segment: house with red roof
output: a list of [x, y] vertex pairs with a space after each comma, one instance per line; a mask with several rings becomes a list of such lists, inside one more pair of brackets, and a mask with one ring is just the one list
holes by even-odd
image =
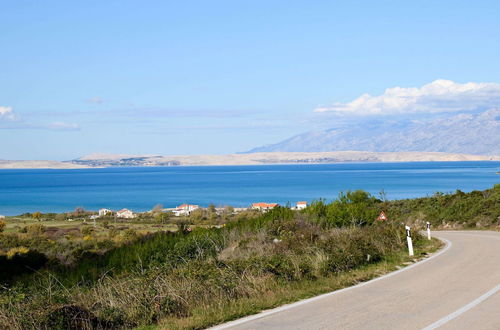
[[295, 209], [297, 210], [301, 210], [306, 208], [308, 203], [306, 202], [308, 201], [300, 201], [296, 203]]
[[132, 211], [125, 208], [116, 212], [116, 216], [119, 218], [123, 218], [130, 219], [137, 217], [136, 216]]
[[270, 203], [261, 202], [257, 203], [253, 203], [251, 206], [251, 209], [256, 209], [262, 211], [266, 211], [274, 208], [278, 206], [280, 204], [276, 203]]

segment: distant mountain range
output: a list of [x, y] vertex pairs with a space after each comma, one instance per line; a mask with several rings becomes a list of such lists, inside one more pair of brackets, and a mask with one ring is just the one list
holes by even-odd
[[423, 161], [482, 161], [491, 160], [500, 161], [500, 108], [474, 114], [464, 113], [451, 116], [422, 120], [379, 119], [337, 128], [309, 132], [295, 136], [279, 143], [256, 148], [246, 153], [219, 155], [156, 155], [146, 154], [138, 155], [94, 153], [77, 159], [62, 162], [37, 160], [31, 161], [0, 160], [0, 168], [81, 168], [127, 166], [180, 166], [231, 165], [287, 164], [304, 164], [350, 162], [400, 162]]
[[248, 153], [261, 152], [318, 152], [351, 150], [381, 152], [405, 152], [409, 151], [459, 153], [482, 155], [500, 155], [500, 109], [493, 109], [481, 113], [471, 114], [460, 114], [445, 118], [437, 118], [433, 120], [375, 120], [345, 127], [316, 131], [312, 131], [294, 136], [281, 142], [252, 149]]

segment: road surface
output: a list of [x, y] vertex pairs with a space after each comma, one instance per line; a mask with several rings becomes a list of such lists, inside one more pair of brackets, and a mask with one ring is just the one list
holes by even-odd
[[500, 232], [482, 231], [458, 231], [450, 232], [440, 231], [433, 234], [447, 242], [447, 246], [440, 252], [426, 260], [380, 278], [349, 288], [281, 307], [218, 326], [216, 329], [399, 329], [500, 329]]

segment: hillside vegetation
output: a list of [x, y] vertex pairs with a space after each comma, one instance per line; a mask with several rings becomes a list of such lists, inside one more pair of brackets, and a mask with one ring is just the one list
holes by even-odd
[[445, 229], [500, 229], [500, 184], [496, 184], [493, 188], [482, 191], [474, 191], [467, 193], [458, 190], [452, 194], [435, 193], [432, 197], [394, 201], [386, 203], [389, 216], [409, 224], [413, 224], [421, 228], [425, 226], [425, 222], [430, 222], [434, 228]]
[[[438, 242], [422, 239], [418, 232], [424, 222], [429, 220], [435, 226], [495, 227], [499, 225], [500, 185], [483, 192], [440, 194], [427, 198], [391, 202], [379, 200], [362, 191], [349, 192], [341, 195], [334, 202], [317, 201], [301, 212], [281, 207], [257, 216], [253, 213], [244, 214], [228, 222], [220, 228], [189, 228], [183, 223], [176, 232], [159, 232], [137, 237], [104, 253], [84, 253], [70, 266], [51, 260], [35, 273], [21, 275], [8, 284], [4, 284], [0, 293], [0, 328], [29, 329], [33, 328], [68, 329], [128, 328], [156, 324], [163, 328], [201, 328], [313, 295], [351, 285], [394, 269], [398, 265], [411, 259], [406, 256], [406, 243], [403, 222], [413, 223], [416, 258], [440, 246]], [[22, 256], [26, 253], [22, 246], [9, 246], [16, 251], [2, 254], [5, 260], [11, 260], [16, 255]], [[391, 220], [384, 222], [374, 221], [381, 210], [385, 210]]]

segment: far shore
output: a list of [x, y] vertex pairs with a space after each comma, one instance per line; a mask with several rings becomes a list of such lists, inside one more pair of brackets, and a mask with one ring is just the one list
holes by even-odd
[[126, 155], [104, 154], [93, 154], [69, 161], [31, 160], [0, 160], [0, 169], [78, 169], [112, 167], [139, 166], [153, 167], [158, 166], [206, 166], [229, 165], [261, 165], [284, 164], [322, 164], [345, 163], [392, 162], [417, 162], [444, 161], [448, 162], [465, 161], [500, 161], [500, 156], [434, 152], [377, 152], [355, 151], [335, 151], [331, 152], [274, 152], [216, 155], [174, 155], [170, 156], [150, 155]]

